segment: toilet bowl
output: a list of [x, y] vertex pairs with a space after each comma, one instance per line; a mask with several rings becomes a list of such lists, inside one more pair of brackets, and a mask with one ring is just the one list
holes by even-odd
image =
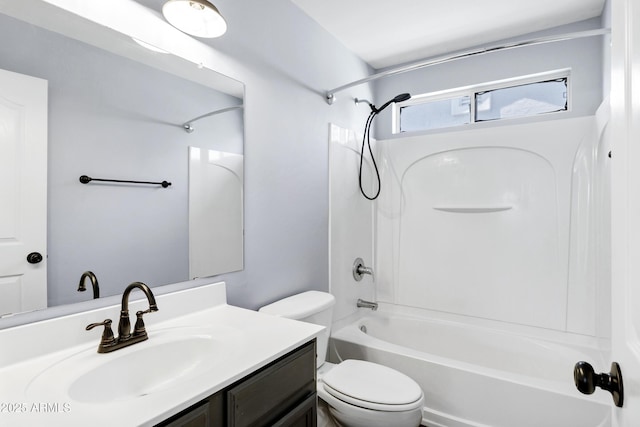
[[328, 406], [330, 414], [341, 426], [356, 427], [418, 426], [422, 418], [422, 409], [424, 398], [422, 391], [416, 382], [402, 373], [381, 365], [365, 361], [350, 359], [329, 367], [318, 379], [318, 395]]
[[336, 364], [325, 362], [331, 324], [332, 312], [335, 299], [331, 294], [317, 291], [309, 291], [283, 299], [263, 307], [259, 311], [265, 313], [321, 325], [327, 329], [317, 339], [317, 395], [327, 406], [332, 418], [342, 427], [416, 427], [421, 424], [424, 395], [418, 384], [409, 377], [394, 369], [367, 361], [349, 359]]

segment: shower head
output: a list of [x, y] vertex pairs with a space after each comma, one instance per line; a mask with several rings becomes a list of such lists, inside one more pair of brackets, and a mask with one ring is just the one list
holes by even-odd
[[[358, 176], [358, 182], [361, 194], [367, 199], [373, 201], [379, 196], [381, 189], [381, 184], [380, 175], [370, 143], [370, 128], [377, 114], [378, 114], [392, 103], [402, 102], [410, 99], [411, 95], [408, 93], [403, 93], [396, 96], [384, 104], [378, 109], [370, 101], [355, 99], [356, 104], [361, 102], [365, 102], [370, 106], [371, 112], [366, 120], [363, 139], [360, 154], [360, 164]], [[372, 196], [367, 195], [362, 184], [362, 173], [365, 148], [365, 142], [368, 146], [377, 181], [377, 192]]]
[[408, 93], [403, 93], [398, 95], [384, 104], [379, 108], [372, 107], [372, 109], [374, 109], [376, 113], [379, 113], [387, 107], [392, 103], [402, 102], [410, 99], [411, 95]]

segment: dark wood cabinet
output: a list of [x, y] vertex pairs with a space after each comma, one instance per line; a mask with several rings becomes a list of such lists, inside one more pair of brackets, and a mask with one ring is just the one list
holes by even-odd
[[156, 427], [315, 427], [317, 422], [316, 370], [316, 342], [313, 340], [235, 383], [161, 423]]
[[317, 395], [315, 393], [304, 400], [296, 407], [271, 426], [274, 427], [308, 427], [312, 426], [315, 427], [317, 423]]

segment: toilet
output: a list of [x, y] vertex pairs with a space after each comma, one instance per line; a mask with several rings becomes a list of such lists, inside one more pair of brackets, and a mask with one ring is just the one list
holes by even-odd
[[[424, 395], [419, 385], [409, 377], [391, 368], [367, 361], [349, 359], [337, 364], [326, 362], [326, 357], [335, 298], [329, 293], [317, 291], [308, 291], [282, 299], [259, 309], [260, 312], [320, 325], [326, 328], [317, 339], [317, 394], [327, 406], [332, 418], [342, 427], [417, 427], [421, 424]], [[319, 413], [323, 412], [320, 406]]]

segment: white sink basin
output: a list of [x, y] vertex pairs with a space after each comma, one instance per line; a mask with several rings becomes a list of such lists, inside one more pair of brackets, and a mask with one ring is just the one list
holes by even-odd
[[70, 400], [89, 403], [104, 403], [129, 400], [156, 393], [197, 378], [209, 370], [218, 367], [232, 356], [228, 334], [222, 339], [218, 339], [215, 331], [202, 328], [175, 328], [151, 334], [148, 340], [110, 353], [98, 354], [95, 347], [82, 351], [64, 359], [44, 370], [31, 381], [26, 391], [28, 396], [36, 397], [45, 393], [50, 393], [53, 384], [61, 387], [60, 393], [65, 393]]
[[74, 400], [84, 402], [104, 402], [128, 399], [147, 395], [156, 391], [162, 390], [178, 381], [188, 380], [199, 373], [208, 357], [215, 355], [216, 346], [214, 340], [204, 337], [199, 337], [154, 344], [136, 349], [126, 356], [118, 357], [105, 362], [80, 376], [71, 384], [68, 390], [69, 397]]

